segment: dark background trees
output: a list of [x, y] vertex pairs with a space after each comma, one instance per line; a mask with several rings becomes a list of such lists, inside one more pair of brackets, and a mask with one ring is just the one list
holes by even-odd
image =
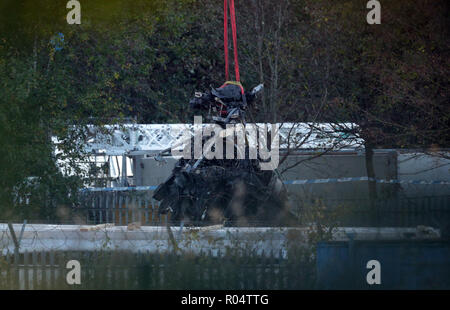
[[[66, 193], [80, 185], [79, 180], [62, 175], [57, 168], [50, 137], [58, 134], [70, 156], [80, 156], [79, 142], [72, 137], [67, 129], [69, 125], [102, 124], [132, 117], [139, 123], [192, 122], [192, 114], [187, 103], [194, 91], [222, 85], [224, 77], [223, 42], [223, 2], [200, 0], [82, 1], [82, 25], [67, 25], [65, 1], [35, 0], [14, 1], [4, 0], [0, 5], [0, 196], [3, 206], [13, 205], [13, 188], [30, 176], [40, 177], [44, 192]], [[354, 122], [359, 125], [368, 150], [375, 148], [418, 148], [435, 151], [449, 146], [449, 4], [442, 0], [429, 1], [383, 0], [381, 25], [367, 25], [365, 0], [287, 0], [277, 1], [255, 0], [236, 2], [240, 68], [243, 84], [248, 88], [260, 83], [265, 83], [265, 91], [251, 111], [254, 120], [272, 122]]]

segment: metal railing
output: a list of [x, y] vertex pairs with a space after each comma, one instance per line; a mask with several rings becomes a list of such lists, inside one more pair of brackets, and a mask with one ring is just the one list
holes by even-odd
[[[373, 201], [366, 199], [327, 199], [295, 200], [292, 204], [293, 213], [299, 217], [299, 224], [309, 220], [309, 213], [320, 206], [325, 215], [333, 219], [336, 225], [342, 226], [377, 227], [415, 227], [419, 225], [430, 226], [445, 229], [450, 223], [450, 195], [442, 196], [379, 198]], [[127, 225], [134, 222], [138, 222], [143, 225], [164, 225], [168, 219], [167, 215], [159, 216], [158, 211], [159, 203], [152, 198], [153, 191], [108, 191], [86, 192], [81, 195], [79, 204], [72, 210], [83, 224], [90, 224], [113, 223], [117, 225]], [[257, 225], [264, 225], [269, 223], [253, 223]]]
[[102, 192], [90, 192], [84, 193], [80, 196], [80, 200], [78, 205], [72, 209], [80, 218], [85, 224], [92, 224], [113, 223], [117, 225], [126, 225], [137, 222], [143, 225], [165, 225], [169, 217], [166, 215], [158, 215], [158, 209], [159, 205], [157, 201], [152, 198], [153, 191], [141, 191], [137, 192], [123, 191], [104, 191]]

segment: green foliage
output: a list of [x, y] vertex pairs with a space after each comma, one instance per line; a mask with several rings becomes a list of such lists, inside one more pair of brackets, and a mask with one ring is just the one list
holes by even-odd
[[[39, 218], [52, 218], [56, 216], [57, 207], [48, 209], [52, 205], [68, 205], [73, 204], [76, 192], [85, 177], [75, 161], [84, 157], [81, 147], [86, 139], [82, 131], [70, 130], [71, 126], [79, 128], [92, 123], [98, 125], [118, 122], [125, 117], [135, 117], [140, 122], [179, 121], [186, 112], [185, 102], [198, 81], [193, 75], [200, 65], [209, 63], [209, 58], [198, 57], [197, 63], [191, 59], [197, 47], [192, 30], [192, 22], [197, 16], [190, 15], [188, 8], [194, 4], [190, 1], [136, 1], [132, 3], [93, 1], [83, 7], [83, 23], [74, 27], [65, 22], [65, 5], [51, 1], [26, 1], [18, 5], [6, 0], [3, 4], [0, 43], [0, 138], [2, 147], [0, 151], [0, 163], [1, 187], [0, 192], [2, 219]], [[56, 159], [63, 160], [75, 172], [75, 176], [63, 175], [57, 166]], [[64, 39], [61, 50], [56, 50], [51, 41], [57, 33], [63, 33]], [[57, 136], [62, 143], [58, 146], [64, 153], [55, 156], [51, 136]], [[33, 195], [32, 203], [22, 203]]]

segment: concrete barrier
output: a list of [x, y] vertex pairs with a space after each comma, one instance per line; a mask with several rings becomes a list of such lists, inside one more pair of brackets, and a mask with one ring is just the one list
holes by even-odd
[[[20, 244], [19, 252], [46, 251], [73, 251], [122, 250], [136, 252], [143, 251], [157, 252], [171, 251], [173, 246], [170, 236], [166, 227], [162, 226], [114, 226], [114, 224], [90, 225], [59, 225], [29, 224], [25, 226]], [[224, 227], [220, 226], [182, 228], [178, 227], [171, 227], [172, 236], [180, 250], [197, 253], [201, 251], [224, 252], [227, 248], [251, 250], [260, 253], [283, 253], [285, 257], [291, 245], [306, 245], [312, 228], [264, 227]], [[406, 228], [363, 228], [339, 227], [332, 230], [332, 240], [336, 241], [361, 240], [396, 240], [400, 239], [421, 240], [434, 240], [440, 237], [439, 231], [428, 227]], [[0, 249], [3, 253], [14, 252], [14, 243], [7, 224], [0, 224]], [[22, 224], [12, 224], [17, 236], [22, 228]]]

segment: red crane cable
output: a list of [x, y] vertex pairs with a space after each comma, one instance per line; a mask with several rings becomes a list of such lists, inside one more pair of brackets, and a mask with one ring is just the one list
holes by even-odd
[[224, 40], [225, 62], [225, 78], [228, 82], [229, 78], [228, 61], [228, 1], [230, 1], [230, 15], [232, 32], [233, 44], [234, 55], [235, 75], [236, 81], [240, 83], [240, 78], [238, 61], [237, 44], [237, 39], [236, 22], [235, 11], [234, 0], [224, 0]]
[[229, 79], [228, 59], [228, 16], [227, 14], [228, 10], [227, 6], [228, 2], [228, 0], [224, 0], [224, 43], [225, 63], [225, 80], [228, 81]]

